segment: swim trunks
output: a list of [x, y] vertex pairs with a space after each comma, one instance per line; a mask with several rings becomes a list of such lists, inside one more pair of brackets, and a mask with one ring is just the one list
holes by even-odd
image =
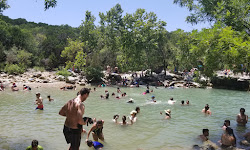
[[68, 144], [70, 143], [71, 145], [71, 149], [74, 150], [78, 150], [80, 146], [81, 138], [81, 129], [72, 129], [64, 125], [63, 134], [64, 132], [65, 139]]
[[43, 105], [37, 105], [39, 106], [35, 109], [38, 109], [43, 110]]

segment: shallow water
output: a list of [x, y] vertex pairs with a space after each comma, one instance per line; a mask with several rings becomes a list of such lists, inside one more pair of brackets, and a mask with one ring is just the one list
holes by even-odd
[[[245, 127], [237, 127], [235, 119], [241, 107], [246, 108], [246, 114], [250, 115], [250, 92], [245, 92], [224, 90], [212, 89], [171, 89], [149, 87], [155, 92], [145, 95], [141, 95], [146, 88], [145, 87], [135, 88], [120, 88], [122, 92], [126, 92], [128, 96], [118, 100], [111, 96], [111, 92], [116, 92], [116, 88], [109, 87], [107, 88], [97, 88], [97, 92], [91, 92], [89, 97], [84, 103], [86, 108], [84, 116], [93, 117], [105, 120], [103, 132], [105, 137], [104, 150], [134, 150], [138, 149], [149, 150], [178, 150], [189, 149], [195, 144], [200, 144], [195, 137], [202, 133], [202, 128], [208, 128], [210, 131], [210, 140], [216, 142], [220, 139], [222, 132], [222, 127], [224, 120], [229, 119], [231, 122], [231, 126], [234, 130], [238, 141], [242, 139], [242, 134], [250, 130], [250, 123]], [[57, 150], [68, 149], [62, 130], [65, 118], [57, 114], [61, 107], [69, 100], [76, 96], [77, 91], [62, 91], [53, 86], [48, 88], [41, 87], [37, 89], [33, 88], [31, 92], [24, 91], [12, 92], [8, 89], [0, 94], [0, 149], [7, 150], [23, 150], [30, 144], [33, 139], [37, 139], [45, 150]], [[133, 126], [123, 126], [117, 125], [112, 122], [112, 118], [115, 113], [120, 115], [119, 122], [123, 114], [129, 116], [129, 112], [133, 110], [136, 106], [140, 106], [141, 112], [137, 116], [138, 120]], [[36, 105], [34, 105], [35, 95], [39, 91], [44, 100], [44, 110], [35, 110]], [[164, 111], [166, 109], [171, 109], [172, 117], [170, 120], [163, 120], [164, 115], [160, 115], [160, 111]], [[212, 112], [212, 116], [205, 116], [201, 111], [205, 104], [209, 104]], [[109, 100], [100, 99], [100, 95], [103, 94], [105, 89], [109, 90], [110, 96]], [[89, 149], [85, 143], [86, 134], [82, 136], [81, 149]], [[155, 104], [148, 104], [147, 102], [153, 94], [158, 102]], [[190, 100], [190, 106], [180, 106], [180, 100]], [[175, 105], [168, 105], [167, 101], [171, 96], [177, 101]], [[133, 97], [135, 104], [127, 104], [126, 101]], [[51, 95], [55, 100], [50, 102], [46, 99], [47, 95]], [[83, 126], [88, 131], [91, 126]], [[237, 143], [238, 147], [243, 148]]]

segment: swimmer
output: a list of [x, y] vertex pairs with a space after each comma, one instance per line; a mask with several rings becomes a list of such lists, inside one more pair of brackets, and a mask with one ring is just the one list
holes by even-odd
[[137, 114], [140, 112], [140, 107], [136, 107], [135, 112], [136, 110]]
[[52, 96], [48, 95], [47, 97], [49, 101], [53, 101], [54, 99], [50, 97]]
[[118, 123], [117, 120], [119, 119], [119, 115], [117, 114], [113, 116], [113, 122]]
[[0, 91], [4, 91], [5, 88], [2, 82], [3, 81], [0, 81], [1, 85], [0, 83]]
[[29, 90], [30, 92], [31, 88], [31, 87], [24, 85], [23, 86], [23, 90], [28, 91]]
[[19, 89], [15, 83], [13, 83], [12, 88], [11, 86], [12, 91], [18, 91]]
[[225, 131], [227, 127], [230, 127], [230, 120], [226, 120], [225, 119], [224, 124], [222, 128], [224, 131]]
[[134, 103], [134, 99], [133, 98], [129, 98], [131, 99], [126, 102], [128, 103]]
[[189, 100], [187, 100], [186, 103], [186, 105], [189, 105]]
[[137, 121], [137, 116], [136, 118], [137, 111], [134, 110], [130, 112], [130, 116], [131, 115], [129, 118], [131, 122], [131, 124], [132, 124]]
[[184, 100], [182, 100], [181, 103], [182, 106], [184, 106]]
[[119, 122], [120, 125], [132, 125], [133, 123], [133, 121], [130, 122], [132, 123], [130, 123], [126, 121], [126, 117], [125, 114], [122, 118], [122, 122]]
[[207, 141], [208, 139], [209, 133], [209, 129], [204, 129], [202, 130], [203, 134], [198, 136], [199, 139], [203, 142]]
[[105, 98], [108, 99], [109, 98], [109, 94], [108, 90], [105, 90]]
[[153, 99], [149, 100], [152, 102], [156, 102], [155, 97], [155, 96], [150, 97]]
[[115, 93], [113, 91], [112, 96], [115, 96]]
[[38, 109], [43, 110], [44, 106], [43, 108], [43, 101], [42, 97], [41, 97], [39, 92], [37, 92], [36, 95], [36, 99], [35, 104], [38, 105], [36, 109]]
[[[166, 114], [165, 119], [170, 119], [171, 117], [171, 110], [169, 109], [163, 111], [165, 111], [165, 116]], [[162, 115], [162, 112], [159, 113]]]
[[175, 104], [176, 101], [173, 100], [173, 97], [171, 97], [169, 101], [168, 99], [168, 104], [172, 105]]
[[89, 147], [94, 147], [95, 150], [99, 150], [103, 148], [103, 144], [99, 143], [101, 142], [89, 140], [88, 139], [87, 144]]
[[76, 86], [68, 85], [65, 86], [60, 88], [62, 90], [76, 90]]
[[237, 146], [236, 145], [236, 139], [233, 132], [233, 131], [234, 130], [229, 127], [227, 127], [226, 130], [226, 132], [222, 134], [221, 139], [221, 148], [225, 149], [229, 148]]
[[117, 93], [122, 93], [119, 87], [117, 87]]
[[38, 141], [37, 140], [33, 140], [30, 146], [27, 147], [26, 150], [43, 150], [43, 147], [39, 145], [38, 146]]
[[212, 114], [209, 108], [209, 105], [207, 103], [204, 108], [203, 107], [202, 112], [208, 115], [211, 115]]
[[100, 140], [104, 141], [104, 136], [102, 131], [103, 129], [104, 120], [97, 120], [99, 121], [95, 122], [89, 131], [87, 136], [86, 141], [88, 141], [89, 136], [92, 131], [93, 140], [95, 141], [98, 141], [99, 138]]
[[240, 125], [245, 126], [248, 121], [248, 115], [245, 115], [245, 110], [246, 109], [242, 108], [241, 107], [240, 112], [237, 116], [237, 121], [238, 125]]
[[125, 97], [126, 96], [126, 92], [125, 91], [122, 95], [122, 97]]

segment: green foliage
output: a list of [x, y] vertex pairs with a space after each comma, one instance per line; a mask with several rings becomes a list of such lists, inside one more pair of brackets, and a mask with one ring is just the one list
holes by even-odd
[[32, 68], [36, 71], [44, 72], [45, 70], [45, 68], [41, 66], [35, 66]]
[[25, 72], [25, 69], [21, 67], [17, 64], [7, 64], [4, 69], [4, 71], [8, 73], [9, 74], [21, 74]]
[[71, 73], [64, 68], [60, 68], [59, 72], [58, 70], [56, 74], [59, 75], [61, 75], [65, 77], [65, 78], [71, 75]]
[[28, 52], [25, 51], [25, 50], [21, 50], [17, 52], [17, 59], [19, 64], [23, 64], [21, 65], [25, 67], [23, 68], [26, 68], [30, 66], [31, 64], [31, 60], [32, 54]]
[[100, 78], [104, 77], [104, 74], [102, 72], [102, 68], [100, 67], [92, 67], [90, 66], [86, 68], [85, 74], [86, 78], [88, 81], [88, 82], [95, 83], [101, 82], [103, 80]]
[[68, 46], [64, 48], [64, 49], [61, 54], [61, 58], [62, 57], [66, 58], [66, 60], [74, 62], [75, 58], [78, 55], [76, 54], [80, 51], [83, 51], [83, 48], [84, 44], [78, 40], [77, 41], [73, 41], [73, 40], [69, 38], [68, 41]]
[[44, 9], [46, 10], [52, 7], [52, 8], [56, 6], [57, 4], [57, 0], [44, 0], [44, 6], [45, 8]]
[[[190, 69], [194, 67], [202, 66], [200, 70], [202, 74], [210, 77], [213, 76], [215, 71], [226, 68], [236, 71], [240, 71], [239, 66], [243, 66], [250, 71], [250, 64], [249, 13], [249, 4], [247, 0], [236, 1], [232, 0], [225, 1], [219, 0], [203, 1], [205, 0], [174, 0], [174, 2], [188, 8], [195, 13], [188, 17], [188, 21], [194, 23], [205, 21], [214, 21], [215, 23], [213, 27], [209, 29], [195, 30], [191, 32], [186, 32], [179, 30], [170, 33], [165, 30], [167, 23], [158, 19], [155, 13], [146, 11], [145, 9], [138, 9], [133, 13], [124, 15], [121, 5], [118, 4], [105, 13], [99, 12], [100, 21], [100, 25], [95, 25], [95, 17], [91, 12], [86, 11], [84, 20], [79, 28], [73, 28], [67, 25], [57, 26], [50, 26], [44, 23], [39, 23], [29, 22], [24, 19], [11, 19], [5, 16], [1, 16], [0, 23], [0, 64], [17, 65], [23, 69], [35, 66], [42, 66], [46, 69], [52, 69], [62, 65], [66, 68], [59, 71], [67, 77], [67, 69], [78, 68], [76, 69], [86, 70], [90, 80], [99, 80], [101, 75], [97, 73], [108, 65], [112, 67], [118, 66], [120, 71], [125, 72], [130, 70], [135, 71], [148, 69], [154, 71], [158, 70], [158, 68], [178, 68], [179, 70]], [[55, 6], [57, 0], [45, 0], [45, 9]]]
[[10, 7], [7, 3], [7, 0], [1, 0], [0, 3], [0, 14], [2, 14], [2, 12], [6, 9]]
[[76, 59], [75, 57], [76, 60], [74, 64], [75, 66], [75, 68], [82, 69], [83, 69], [86, 63], [86, 54], [84, 52], [80, 51], [77, 53]]
[[207, 21], [211, 22], [220, 23], [227, 26], [232, 26], [235, 30], [239, 31], [243, 31], [250, 35], [250, 22], [249, 18], [250, 12], [250, 7], [249, 0], [174, 0], [174, 3], [178, 4], [183, 7], [186, 7], [192, 12], [190, 16], [188, 16], [186, 20], [191, 23], [193, 24], [197, 24], [199, 22], [203, 22]]

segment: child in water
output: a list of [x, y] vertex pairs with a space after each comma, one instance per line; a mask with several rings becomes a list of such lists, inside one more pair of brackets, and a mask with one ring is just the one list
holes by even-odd
[[88, 139], [87, 144], [89, 147], [93, 147], [92, 146], [96, 149], [94, 150], [98, 150], [102, 149], [103, 145], [104, 144], [99, 143], [101, 142], [89, 140]]

